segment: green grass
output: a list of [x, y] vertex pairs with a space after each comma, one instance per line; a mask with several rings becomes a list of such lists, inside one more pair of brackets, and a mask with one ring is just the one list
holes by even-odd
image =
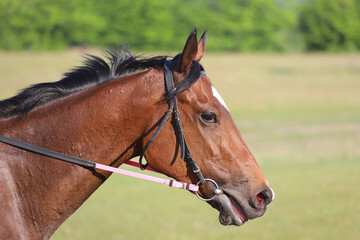
[[[217, 219], [218, 213], [209, 206], [187, 192], [123, 176], [113, 176], [74, 214], [61, 227], [54, 235], [54, 239], [226, 239], [360, 239], [360, 201], [360, 162], [360, 54], [345, 55], [321, 54], [273, 55], [253, 54], [210, 54], [204, 57], [203, 64], [207, 73], [227, 103], [242, 134], [276, 193], [276, 198], [263, 217], [250, 221], [241, 228], [220, 226]], [[0, 98], [9, 97], [21, 88], [33, 83], [58, 80], [62, 73], [73, 66], [80, 64], [81, 50], [55, 53], [0, 53]]]

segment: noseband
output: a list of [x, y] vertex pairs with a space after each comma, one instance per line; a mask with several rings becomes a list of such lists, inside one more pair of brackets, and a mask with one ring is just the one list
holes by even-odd
[[[197, 191], [196, 194], [200, 199], [206, 201], [210, 201], [214, 199], [217, 195], [222, 194], [222, 190], [219, 188], [217, 183], [213, 180], [208, 178], [204, 178], [203, 175], [190, 152], [185, 138], [177, 103], [177, 94], [173, 95], [176, 89], [174, 83], [171, 64], [172, 64], [172, 60], [165, 60], [164, 65], [165, 96], [166, 95], [174, 96], [168, 100], [168, 109], [159, 125], [157, 129], [151, 138], [147, 143], [144, 148], [140, 156], [139, 161], [140, 168], [143, 170], [150, 165], [147, 163], [143, 164], [142, 161], [146, 151], [158, 135], [161, 130], [172, 114], [172, 123], [175, 133], [178, 142], [180, 146], [180, 158], [185, 160], [191, 167], [193, 172], [197, 177], [200, 181], [196, 185], [205, 184], [210, 181], [215, 186], [214, 195], [210, 198], [207, 199], [200, 197]], [[205, 71], [200, 71], [200, 73], [197, 77], [197, 79], [205, 75]], [[198, 64], [200, 63], [194, 62], [192, 64]]]

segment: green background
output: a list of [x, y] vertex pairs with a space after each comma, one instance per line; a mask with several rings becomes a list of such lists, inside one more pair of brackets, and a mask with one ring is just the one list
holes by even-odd
[[125, 42], [129, 42], [133, 48], [143, 50], [179, 50], [183, 44], [183, 37], [195, 27], [202, 31], [208, 29], [212, 34], [212, 39], [209, 43], [208, 50], [213, 51], [352, 51], [360, 49], [360, 2], [356, 0], [223, 0], [148, 0], [58, 0], [54, 1], [42, 0], [0, 0], [0, 49], [18, 50], [23, 49], [49, 50], [81, 45], [115, 47], [121, 45]]

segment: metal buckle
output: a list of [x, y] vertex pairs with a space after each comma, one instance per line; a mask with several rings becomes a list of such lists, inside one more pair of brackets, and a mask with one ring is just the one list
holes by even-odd
[[[213, 197], [207, 199], [202, 197], [198, 194], [198, 192], [195, 193], [197, 197], [201, 200], [205, 201], [209, 201], [213, 200], [216, 196], [222, 194], [223, 192], [218, 186], [218, 185], [214, 180], [207, 178], [203, 180], [210, 182], [214, 184], [215, 188], [214, 193], [213, 191], [214, 196], [211, 196]], [[200, 186], [198, 185], [202, 182], [200, 181], [195, 185]]]

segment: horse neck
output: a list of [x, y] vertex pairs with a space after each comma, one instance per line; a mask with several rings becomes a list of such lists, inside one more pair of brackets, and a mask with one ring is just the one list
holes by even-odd
[[[0, 123], [0, 130], [11, 137], [67, 154], [95, 161], [100, 163], [117, 167], [134, 156], [139, 155], [139, 148], [142, 135], [147, 127], [149, 118], [154, 116], [155, 108], [159, 108], [156, 103], [163, 97], [163, 79], [160, 71], [152, 69], [103, 84], [85, 92], [59, 100], [37, 109], [30, 113], [22, 120], [15, 124], [7, 124], [7, 131], [3, 131]], [[14, 191], [21, 195], [21, 200], [16, 207], [21, 209], [23, 220], [29, 233], [39, 234], [43, 237], [51, 235], [60, 225], [69, 216], [111, 175], [105, 172], [97, 172], [67, 163], [6, 147], [12, 153], [6, 156], [6, 161], [11, 162], [10, 171], [18, 187]], [[29, 236], [39, 238], [38, 234]], [[0, 160], [5, 160], [3, 155]]]

